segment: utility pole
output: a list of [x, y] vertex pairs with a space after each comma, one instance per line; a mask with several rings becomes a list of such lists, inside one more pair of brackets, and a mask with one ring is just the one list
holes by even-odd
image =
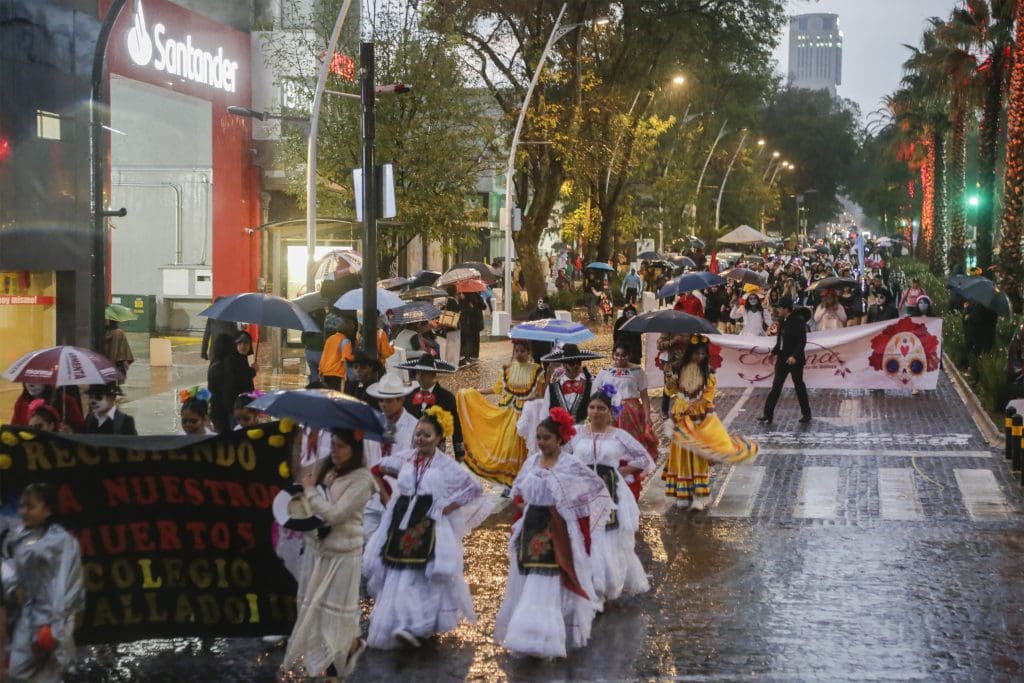
[[375, 125], [375, 65], [374, 42], [362, 42], [360, 46], [360, 93], [363, 137], [362, 152], [363, 263], [362, 268], [363, 290], [363, 345], [365, 353], [372, 359], [377, 359], [377, 335], [378, 321], [376, 290], [378, 259], [376, 242], [377, 236], [378, 192], [374, 155]]

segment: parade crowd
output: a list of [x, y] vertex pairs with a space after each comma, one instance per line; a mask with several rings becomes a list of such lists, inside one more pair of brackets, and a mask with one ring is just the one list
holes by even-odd
[[[321, 338], [303, 338], [310, 366], [310, 389], [335, 389], [370, 405], [386, 419], [388, 441], [366, 440], [361, 430], [300, 427], [293, 458], [298, 492], [287, 503], [288, 516], [318, 517], [322, 525], [308, 532], [281, 532], [278, 553], [298, 583], [298, 616], [288, 641], [284, 669], [340, 679], [352, 675], [364, 649], [420, 648], [424, 640], [476, 617], [465, 575], [464, 537], [490, 514], [497, 497], [484, 495], [492, 484], [517, 510], [508, 543], [509, 571], [493, 637], [515, 654], [556, 658], [588, 643], [593, 622], [610, 603], [651, 588], [635, 547], [644, 483], [661, 463], [665, 494], [679, 507], [701, 512], [709, 505], [711, 463], [742, 463], [757, 457], [758, 444], [728, 431], [716, 412], [715, 349], [703, 333], [664, 333], [658, 338], [656, 364], [664, 376], [660, 406], [652, 406], [640, 334], [622, 328], [636, 314], [645, 291], [726, 333], [775, 337], [776, 378], [760, 420], [770, 422], [784, 382], [791, 376], [805, 423], [813, 417], [801, 376], [807, 330], [826, 330], [930, 312], [930, 299], [917, 281], [904, 282], [889, 267], [890, 249], [876, 248], [862, 262], [845, 244], [817, 244], [795, 254], [762, 250], [726, 260], [692, 251], [683, 270], [645, 259], [621, 273], [622, 313], [615, 321], [611, 362], [577, 345], [514, 339], [509, 357], [490, 386], [449, 391], [440, 381], [477, 357], [487, 300], [477, 292], [457, 297], [462, 350], [444, 360], [435, 318], [398, 325], [385, 313], [377, 330], [377, 358], [363, 354], [358, 319], [325, 306]], [[72, 624], [84, 597], [75, 541], [53, 520], [54, 492], [44, 486], [26, 490], [20, 503], [23, 526], [5, 540], [5, 554], [18, 566], [10, 605], [18, 606], [9, 645], [11, 680], [58, 680], [73, 656]], [[181, 434], [200, 435], [249, 428], [271, 418], [248, 406], [262, 394], [255, 387], [250, 333], [213, 320], [202, 352], [210, 361], [207, 385], [181, 391]], [[132, 417], [117, 407], [118, 383], [88, 387], [86, 414], [74, 389], [27, 383], [10, 422], [43, 430], [130, 435], [136, 432]], [[601, 311], [617, 265], [580, 270], [582, 278]], [[695, 289], [673, 289], [668, 276], [699, 272], [723, 270], [724, 283]], [[554, 289], [574, 285], [562, 255], [552, 257]], [[532, 321], [555, 317], [547, 300], [539, 300], [528, 317]], [[366, 635], [359, 620], [362, 595], [374, 601]], [[44, 572], [57, 579], [39, 586], [30, 577]], [[404, 349], [405, 362], [392, 360], [396, 347]]]

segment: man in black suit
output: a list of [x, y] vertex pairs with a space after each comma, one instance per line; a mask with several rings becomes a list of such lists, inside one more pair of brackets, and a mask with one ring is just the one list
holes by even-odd
[[791, 376], [801, 410], [800, 423], [808, 423], [812, 419], [806, 387], [803, 378], [803, 369], [805, 364], [806, 322], [803, 316], [794, 314], [794, 304], [790, 297], [781, 297], [775, 305], [774, 314], [779, 324], [779, 331], [771, 355], [775, 357], [775, 370], [773, 384], [766, 401], [763, 414], [757, 421], [768, 423], [773, 422], [774, 410], [787, 376]]
[[581, 424], [588, 419], [588, 407], [593, 389], [593, 378], [588, 370], [583, 367], [583, 361], [602, 358], [599, 354], [580, 350], [576, 344], [565, 344], [562, 348], [542, 357], [543, 363], [556, 363], [562, 366], [553, 372], [548, 387], [549, 410], [561, 406], [572, 416], [577, 424]]
[[374, 408], [379, 409], [379, 400], [367, 393], [368, 387], [378, 381], [382, 375], [382, 369], [379, 361], [371, 358], [361, 349], [356, 351], [350, 364], [356, 379], [346, 379], [343, 386], [343, 392], [365, 402]]
[[123, 435], [138, 435], [133, 417], [118, 410], [116, 406], [116, 397], [122, 393], [116, 382], [111, 382], [105, 385], [91, 385], [87, 393], [90, 412], [85, 421], [85, 433], [92, 434]]
[[430, 355], [425, 354], [417, 359], [396, 365], [397, 368], [415, 372], [419, 388], [406, 397], [405, 410], [417, 419], [421, 418], [425, 409], [436, 404], [453, 415], [454, 420], [453, 445], [456, 458], [461, 460], [464, 454], [464, 447], [461, 428], [455, 396], [436, 382], [438, 373], [451, 374], [456, 371], [455, 366]]

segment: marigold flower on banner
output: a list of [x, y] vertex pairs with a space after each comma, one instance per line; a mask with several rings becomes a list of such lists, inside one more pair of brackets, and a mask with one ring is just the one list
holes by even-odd
[[288, 479], [290, 476], [290, 469], [289, 465], [286, 461], [282, 461], [279, 465], [278, 471], [280, 476], [285, 479]]
[[22, 440], [29, 441], [36, 439], [36, 434], [26, 431], [18, 431], [18, 435]]
[[278, 434], [269, 437], [268, 442], [269, 445], [275, 448], [279, 448], [285, 445], [285, 439], [282, 435]]
[[13, 460], [9, 455], [5, 454], [0, 454], [0, 470], [5, 470], [10, 468], [13, 464]]
[[257, 440], [262, 439], [264, 435], [264, 431], [258, 428], [254, 428], [246, 431], [246, 435], [249, 439], [253, 440]]
[[0, 442], [7, 446], [13, 446], [18, 445], [19, 441], [16, 435], [13, 432], [5, 431], [0, 435]]
[[294, 429], [295, 425], [295, 421], [289, 418], [282, 418], [279, 423], [279, 431], [284, 434], [290, 433]]

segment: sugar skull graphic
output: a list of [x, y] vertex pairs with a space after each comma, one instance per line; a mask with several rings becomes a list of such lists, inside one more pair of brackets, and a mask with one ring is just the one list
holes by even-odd
[[871, 367], [885, 374], [900, 386], [913, 388], [917, 379], [926, 373], [938, 369], [939, 365], [938, 351], [939, 345], [938, 339], [928, 331], [924, 324], [914, 322], [912, 318], [907, 317], [885, 328], [871, 340], [873, 352], [869, 360]]

